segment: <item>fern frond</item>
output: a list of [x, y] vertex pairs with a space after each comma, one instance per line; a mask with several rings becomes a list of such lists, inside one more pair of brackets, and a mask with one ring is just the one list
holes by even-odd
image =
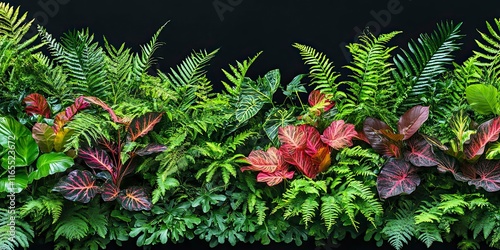
[[107, 77], [109, 82], [111, 86], [112, 97], [112, 104], [115, 104], [124, 98], [133, 93], [131, 82], [132, 75], [133, 55], [129, 48], [125, 48], [125, 44], [122, 44], [118, 49], [109, 43], [104, 37], [104, 45], [106, 50], [105, 63], [107, 73]]
[[92, 115], [85, 113], [79, 113], [73, 117], [73, 119], [64, 127], [72, 131], [68, 140], [65, 146], [64, 150], [68, 150], [72, 148], [77, 150], [81, 147], [82, 142], [88, 146], [93, 145], [100, 139], [109, 139], [110, 137], [109, 131], [112, 127], [109, 122], [97, 116]]
[[394, 218], [388, 219], [387, 222], [382, 231], [382, 234], [386, 235], [390, 244], [395, 248], [399, 250], [403, 248], [404, 244], [408, 244], [415, 235], [416, 231], [415, 227], [414, 214], [414, 210], [413, 205], [409, 202], [401, 203], [401, 207], [398, 207], [398, 210], [394, 212]]
[[483, 41], [476, 40], [477, 44], [482, 51], [474, 51], [474, 53], [478, 58], [477, 65], [481, 67], [486, 69], [485, 73], [486, 73], [485, 77], [486, 83], [494, 84], [498, 88], [498, 84], [497, 80], [500, 76], [500, 19], [495, 19], [493, 24], [486, 22], [488, 32], [479, 32]]
[[[31, 225], [25, 221], [22, 220], [16, 216], [16, 211], [0, 208], [0, 218], [3, 218], [0, 221], [0, 249], [5, 249], [12, 250], [20, 248], [28, 248], [34, 237], [34, 231]], [[11, 223], [15, 223], [14, 227], [15, 229], [14, 235], [12, 234]], [[11, 220], [12, 217], [17, 217], [15, 220]]]
[[[0, 37], [6, 37], [11, 40], [16, 44], [19, 44], [23, 38], [28, 32], [34, 20], [27, 22], [26, 23], [27, 13], [19, 15], [19, 11], [20, 7], [15, 8], [8, 3], [3, 3], [3, 1], [0, 5]], [[29, 44], [30, 44], [36, 39], [36, 35], [33, 37], [28, 39], [24, 43], [20, 48], [25, 48]]]
[[141, 54], [136, 54], [133, 60], [133, 70], [135, 80], [140, 80], [142, 75], [146, 73], [149, 68], [156, 62], [153, 56], [156, 50], [161, 47], [164, 43], [158, 41], [159, 36], [164, 28], [168, 22], [160, 27], [147, 44], [141, 46]]
[[334, 70], [334, 64], [327, 58], [325, 54], [317, 51], [312, 47], [296, 43], [292, 45], [299, 50], [303, 60], [305, 64], [310, 66], [309, 75], [311, 79], [311, 84], [316, 86], [314, 87], [322, 92], [322, 93], [336, 97], [338, 86], [339, 88], [340, 83], [336, 83], [336, 79], [341, 75]]
[[460, 45], [458, 41], [462, 36], [460, 32], [461, 23], [454, 25], [453, 22], [446, 22], [437, 25], [437, 29], [431, 34], [422, 34], [417, 41], [411, 41], [408, 45], [410, 52], [402, 49], [402, 55], [395, 55], [394, 60], [397, 70], [393, 71], [397, 86], [399, 99], [396, 105], [399, 111], [398, 115], [403, 112], [416, 105], [424, 104], [422, 97], [430, 96], [431, 92], [435, 87], [435, 79], [446, 71], [446, 66], [450, 65], [453, 59], [452, 52], [458, 50]]
[[357, 125], [361, 124], [366, 117], [376, 117], [388, 123], [396, 119], [394, 114], [391, 109], [394, 105], [395, 97], [394, 81], [391, 76], [391, 72], [393, 71], [392, 64], [388, 62], [392, 51], [397, 47], [387, 47], [386, 44], [394, 37], [401, 32], [386, 33], [376, 37], [370, 33], [360, 36], [358, 43], [352, 43], [347, 46], [353, 57], [353, 62], [345, 68], [352, 70], [352, 75], [353, 81], [348, 81], [344, 82], [348, 87], [347, 98], [343, 98], [337, 105], [340, 112], [335, 116], [339, 119], [347, 120]]
[[337, 221], [339, 217], [343, 212], [343, 208], [337, 200], [335, 196], [332, 196], [328, 195], [330, 196], [325, 196], [321, 197], [321, 201], [322, 201], [320, 214], [326, 227], [329, 232], [336, 223], [337, 225]]
[[246, 74], [250, 67], [262, 52], [258, 52], [254, 57], [246, 59], [242, 62], [236, 61], [236, 66], [229, 65], [231, 73], [223, 69], [222, 70], [226, 77], [234, 86], [231, 86], [228, 82], [222, 81], [226, 91], [231, 95], [235, 97], [239, 96], [241, 92], [241, 87], [244, 80], [246, 76]]
[[428, 248], [430, 248], [433, 243], [436, 242], [443, 242], [443, 240], [440, 233], [441, 231], [439, 227], [434, 224], [430, 223], [423, 223], [418, 225], [417, 229], [418, 231], [417, 235], [417, 239], [424, 243], [427, 247]]

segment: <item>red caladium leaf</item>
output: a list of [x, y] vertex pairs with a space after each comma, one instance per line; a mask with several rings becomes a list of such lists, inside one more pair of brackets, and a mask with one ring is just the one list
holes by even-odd
[[308, 101], [308, 102], [311, 107], [315, 107], [316, 106], [326, 112], [327, 111], [334, 107], [335, 103], [335, 102], [332, 101], [327, 99], [325, 94], [323, 94], [318, 90], [314, 90], [309, 94]]
[[54, 142], [56, 135], [53, 129], [48, 125], [44, 123], [35, 123], [35, 124], [32, 129], [32, 136], [35, 140], [39, 147], [41, 152], [47, 153], [52, 151], [54, 147]]
[[377, 178], [377, 189], [379, 194], [382, 199], [384, 199], [401, 194], [411, 194], [416, 188], [420, 183], [420, 179], [416, 172], [417, 172], [417, 168], [412, 166], [409, 162], [403, 160], [397, 159], [391, 159], [385, 164]]
[[113, 182], [107, 181], [101, 188], [101, 196], [104, 201], [111, 201], [115, 200], [118, 196], [120, 191], [119, 189]]
[[138, 138], [144, 136], [152, 130], [157, 123], [159, 123], [162, 117], [163, 113], [161, 113], [151, 112], [139, 117], [133, 119], [130, 124], [128, 128], [129, 136], [130, 136], [129, 140], [134, 141]]
[[257, 182], [263, 182], [267, 183], [268, 186], [272, 186], [276, 185], [280, 183], [285, 179], [292, 179], [294, 175], [294, 171], [289, 171], [288, 168], [281, 168], [271, 173], [264, 172], [260, 172], [257, 176]]
[[404, 136], [403, 140], [407, 140], [414, 134], [415, 134], [422, 125], [428, 118], [429, 114], [429, 106], [419, 106], [414, 107], [410, 109], [401, 116], [398, 124], [398, 128], [399, 134], [403, 134]]
[[27, 114], [31, 116], [36, 115], [40, 115], [46, 118], [49, 118], [51, 114], [51, 111], [47, 101], [44, 96], [41, 95], [37, 93], [32, 93], [27, 96], [23, 99], [23, 103], [27, 105], [26, 106], [25, 110]]
[[91, 105], [82, 98], [84, 97], [78, 97], [73, 104], [68, 107], [63, 111], [60, 112], [55, 116], [54, 121], [54, 129], [55, 133], [59, 133], [57, 132], [67, 123], [72, 120], [76, 113], [89, 107]]
[[59, 192], [67, 199], [72, 201], [76, 201], [84, 203], [88, 203], [99, 191], [99, 188], [95, 185], [96, 179], [94, 175], [90, 172], [86, 170], [83, 171], [79, 170], [74, 170], [65, 177], [60, 180], [55, 186], [52, 190]]
[[284, 158], [284, 160], [290, 164], [295, 166], [297, 170], [298, 170], [305, 175], [310, 178], [315, 178], [318, 173], [319, 173], [318, 166], [314, 164], [312, 158], [303, 150], [299, 150], [292, 153], [291, 154], [292, 151], [286, 148], [288, 147], [285, 146], [281, 146], [279, 150], [280, 150]]
[[489, 142], [493, 142], [498, 140], [500, 132], [500, 117], [497, 117], [486, 122], [480, 125], [477, 129], [477, 133], [470, 136], [470, 143], [465, 145], [464, 153], [469, 160], [475, 157], [484, 153], [485, 146]]
[[473, 185], [478, 188], [480, 187], [489, 192], [495, 192], [500, 190], [500, 161], [492, 161], [482, 160], [476, 164], [476, 173], [477, 177], [469, 181], [469, 185]]
[[354, 138], [362, 141], [363, 141], [369, 144], [370, 144], [370, 142], [365, 134], [363, 130], [359, 131], [357, 131], [357, 136]]
[[130, 211], [134, 211], [151, 210], [152, 206], [152, 203], [150, 198], [142, 187], [131, 187], [121, 191], [117, 197], [119, 202], [121, 203], [122, 207]]
[[353, 124], [347, 124], [342, 120], [338, 120], [332, 122], [329, 127], [327, 127], [321, 136], [322, 141], [327, 144], [335, 150], [339, 150], [343, 148], [352, 146], [353, 144], [352, 139], [358, 135]]
[[440, 151], [436, 151], [435, 154], [437, 162], [438, 162], [437, 169], [439, 172], [444, 173], [450, 172], [454, 175], [458, 174], [459, 166], [457, 163], [455, 158], [445, 154], [444, 153]]
[[314, 155], [322, 148], [327, 147], [327, 145], [321, 141], [321, 136], [319, 132], [318, 132], [316, 128], [309, 126], [304, 127], [304, 128], [306, 135], [306, 144], [305, 151], [309, 156], [313, 156]]
[[363, 131], [370, 144], [375, 151], [380, 154], [385, 156], [399, 158], [401, 155], [401, 142], [395, 143], [395, 141], [389, 138], [385, 135], [383, 133], [387, 134], [393, 130], [386, 124], [384, 122], [374, 118], [369, 117], [365, 119], [363, 127]]
[[260, 171], [270, 173], [275, 172], [278, 167], [283, 166], [289, 166], [284, 160], [281, 153], [278, 149], [274, 147], [270, 147], [267, 151], [257, 150], [253, 150], [245, 159], [249, 162], [250, 166], [241, 167], [241, 171], [251, 170], [252, 171]]
[[420, 167], [428, 167], [435, 166], [439, 164], [432, 150], [432, 146], [425, 139], [419, 135], [417, 135], [412, 137], [407, 141], [407, 145], [408, 149], [404, 155], [406, 160], [410, 162], [414, 165]]
[[286, 146], [286, 149], [293, 153], [297, 150], [302, 150], [306, 148], [307, 141], [306, 128], [307, 125], [303, 125], [297, 126], [293, 125], [289, 125], [284, 127], [280, 127], [278, 130], [278, 137], [283, 146]]
[[79, 152], [79, 157], [85, 161], [85, 162], [89, 167], [94, 169], [107, 171], [112, 175], [113, 181], [116, 181], [116, 178], [117, 172], [114, 164], [106, 151], [99, 149], [87, 148], [89, 149], [81, 149]]
[[136, 151], [135, 154], [139, 155], [140, 156], [144, 156], [162, 152], [166, 150], [167, 148], [167, 146], [159, 144], [151, 143], [153, 144], [149, 144], [145, 147]]

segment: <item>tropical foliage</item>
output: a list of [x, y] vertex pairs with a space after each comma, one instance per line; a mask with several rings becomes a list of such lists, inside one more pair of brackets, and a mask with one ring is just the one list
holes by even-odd
[[378, 246], [388, 244], [398, 250], [418, 241], [429, 247], [436, 242], [454, 242], [459, 249], [477, 249], [481, 246], [500, 248], [500, 84], [500, 18], [487, 22], [485, 29], [478, 27], [480, 36], [474, 55], [460, 63], [453, 58], [461, 48], [461, 25], [450, 22], [439, 23], [434, 31], [411, 40], [403, 50], [391, 44], [400, 31], [377, 35], [365, 33], [347, 47], [353, 59], [345, 68], [349, 72], [346, 76], [337, 72], [332, 61], [323, 53], [307, 45], [293, 44], [309, 70], [285, 82], [277, 68], [251, 76], [251, 66], [258, 61], [260, 53], [231, 64], [222, 71], [227, 79], [221, 82], [222, 90], [215, 92], [205, 70], [218, 51], [194, 51], [166, 73], [155, 69], [155, 51], [164, 44], [158, 40], [165, 24], [138, 51], [104, 41], [102, 46], [88, 29], [68, 32], [57, 39], [41, 26], [35, 37], [25, 37], [32, 24], [16, 7], [0, 2], [0, 204], [0, 249], [36, 247], [41, 244], [51, 244], [56, 249], [104, 249], [111, 244], [122, 246], [125, 242], [146, 247], [158, 244], [179, 243], [197, 238], [211, 245], [247, 243], [268, 244], [275, 242], [302, 244], [307, 240], [325, 248], [342, 243], [346, 237], [368, 241]]

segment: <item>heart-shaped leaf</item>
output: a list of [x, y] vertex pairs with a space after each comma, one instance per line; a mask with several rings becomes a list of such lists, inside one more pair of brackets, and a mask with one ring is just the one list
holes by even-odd
[[409, 139], [407, 143], [407, 147], [408, 149], [405, 153], [405, 159], [410, 162], [414, 165], [420, 167], [429, 167], [438, 165], [438, 162], [432, 150], [432, 146], [422, 137], [418, 135], [419, 136], [414, 136]]
[[499, 137], [500, 131], [500, 116], [495, 118], [481, 124], [477, 129], [477, 133], [470, 135], [470, 143], [465, 145], [464, 153], [469, 160], [475, 157], [484, 153], [484, 150], [487, 143], [497, 141]]
[[477, 163], [475, 167], [476, 169], [476, 178], [469, 181], [469, 185], [473, 185], [479, 188], [480, 187], [489, 192], [495, 192], [500, 190], [500, 161], [488, 161], [484, 160]]
[[116, 174], [116, 167], [114, 163], [109, 156], [106, 151], [99, 149], [87, 148], [89, 149], [81, 149], [79, 152], [79, 157], [85, 161], [85, 162], [89, 167], [94, 169], [108, 171], [113, 176], [117, 175]]
[[150, 198], [142, 187], [131, 187], [121, 191], [117, 197], [119, 202], [121, 203], [122, 207], [130, 211], [134, 211], [151, 210], [152, 203]]
[[99, 191], [99, 187], [95, 185], [96, 179], [94, 175], [90, 172], [86, 170], [83, 171], [79, 170], [74, 170], [65, 177], [60, 180], [55, 186], [52, 190], [59, 192], [67, 199], [72, 201], [76, 201], [84, 203], [88, 203]]
[[106, 181], [101, 188], [101, 196], [104, 201], [111, 201], [115, 200], [118, 196], [120, 192], [120, 190], [113, 182], [109, 181]]
[[25, 110], [27, 114], [31, 116], [36, 115], [40, 115], [46, 118], [49, 118], [51, 114], [51, 111], [47, 101], [43, 95], [37, 93], [33, 93], [28, 95], [23, 99], [23, 103], [27, 105], [26, 106]]
[[416, 188], [420, 183], [420, 178], [417, 174], [417, 169], [408, 162], [403, 160], [397, 159], [391, 159], [385, 164], [377, 178], [377, 189], [379, 194], [382, 199], [384, 199], [395, 196], [401, 194], [411, 194]]
[[279, 169], [271, 173], [261, 172], [257, 175], [257, 182], [263, 182], [267, 183], [268, 186], [274, 186], [280, 183], [285, 179], [292, 179], [294, 175], [294, 171], [288, 171], [287, 167], [282, 169]]
[[246, 166], [241, 168], [241, 171], [251, 170], [252, 171], [260, 171], [270, 173], [274, 172], [279, 166], [284, 165], [288, 165], [284, 160], [280, 152], [274, 147], [270, 147], [267, 151], [257, 150], [253, 150], [246, 159], [251, 166]]
[[296, 150], [305, 150], [307, 143], [306, 125], [294, 126], [296, 125], [289, 125], [284, 127], [280, 127], [278, 131], [278, 137], [283, 146], [293, 154]]
[[343, 148], [352, 146], [353, 144], [352, 139], [356, 137], [357, 133], [353, 124], [347, 124], [342, 120], [338, 120], [332, 122], [329, 127], [327, 127], [321, 136], [322, 141], [327, 144], [335, 150], [339, 150]]
[[39, 157], [36, 164], [36, 170], [29, 174], [29, 180], [30, 184], [33, 180], [38, 180], [47, 176], [57, 173], [66, 171], [69, 168], [74, 165], [74, 160], [70, 157], [62, 153], [51, 152], [51, 153], [44, 154]]
[[466, 98], [468, 102], [473, 110], [480, 114], [486, 115], [493, 114], [499, 114], [498, 105], [499, 102], [498, 97], [499, 94], [497, 88], [491, 85], [477, 84], [467, 86], [466, 91]]

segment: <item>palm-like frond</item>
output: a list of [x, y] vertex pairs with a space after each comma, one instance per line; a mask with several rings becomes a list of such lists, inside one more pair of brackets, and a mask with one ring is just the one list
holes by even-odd
[[398, 111], [401, 113], [418, 104], [424, 104], [421, 98], [427, 95], [435, 86], [435, 79], [446, 71], [446, 66], [450, 65], [453, 60], [452, 52], [458, 50], [460, 45], [458, 41], [462, 36], [460, 32], [461, 23], [456, 25], [451, 22], [437, 24], [437, 29], [431, 34], [422, 34], [417, 41], [412, 40], [408, 45], [408, 51], [404, 50], [393, 59], [397, 69], [394, 71], [394, 77], [396, 81], [399, 98], [398, 99]]
[[164, 43], [158, 41], [159, 36], [164, 28], [168, 22], [160, 27], [147, 44], [141, 46], [141, 54], [136, 54], [133, 60], [133, 70], [135, 79], [140, 79], [143, 74], [147, 72], [147, 70], [157, 61], [153, 56], [156, 50], [161, 47]]
[[262, 52], [258, 52], [254, 57], [246, 59], [242, 62], [237, 61], [236, 66], [230, 65], [230, 72], [223, 69], [222, 70], [225, 75], [228, 79], [235, 86], [231, 86], [228, 82], [222, 81], [222, 82], [227, 92], [233, 96], [240, 96], [242, 84], [246, 76], [246, 74], [250, 67]]
[[333, 61], [332, 63], [325, 54], [317, 51], [312, 47], [296, 43], [293, 46], [299, 50], [303, 60], [305, 64], [310, 66], [309, 76], [311, 79], [311, 84], [316, 86], [314, 88], [319, 90], [323, 93], [334, 97], [340, 84], [335, 81], [340, 76], [334, 69]]
[[106, 69], [109, 82], [111, 86], [112, 92], [112, 100], [114, 105], [120, 100], [121, 100], [131, 93], [131, 86], [130, 86], [132, 71], [133, 54], [129, 48], [125, 48], [125, 44], [122, 44], [118, 49], [112, 45], [104, 38], [104, 44], [106, 51], [106, 55], [105, 59], [106, 63]]
[[[15, 8], [7, 3], [0, 3], [0, 37], [5, 37], [11, 40], [16, 44], [20, 44], [20, 49], [26, 48], [35, 41], [37, 37], [36, 35], [32, 37], [21, 43], [21, 42], [24, 37], [28, 32], [34, 20], [27, 22], [26, 23], [27, 13], [19, 15], [19, 7]], [[38, 49], [41, 45], [33, 47], [29, 49], [31, 50]]]
[[393, 69], [388, 61], [391, 56], [390, 53], [396, 48], [385, 46], [389, 41], [400, 32], [394, 32], [387, 34], [383, 34], [377, 37], [371, 34], [367, 34], [360, 36], [359, 43], [352, 43], [347, 46], [353, 57], [351, 65], [346, 66], [352, 73], [353, 81], [348, 81], [344, 82], [348, 87], [347, 97], [339, 102], [338, 107], [339, 111], [337, 118], [347, 120], [357, 125], [363, 122], [365, 117], [378, 117], [387, 122], [394, 119], [394, 113], [390, 110], [394, 105], [394, 82], [391, 77], [391, 73]]

